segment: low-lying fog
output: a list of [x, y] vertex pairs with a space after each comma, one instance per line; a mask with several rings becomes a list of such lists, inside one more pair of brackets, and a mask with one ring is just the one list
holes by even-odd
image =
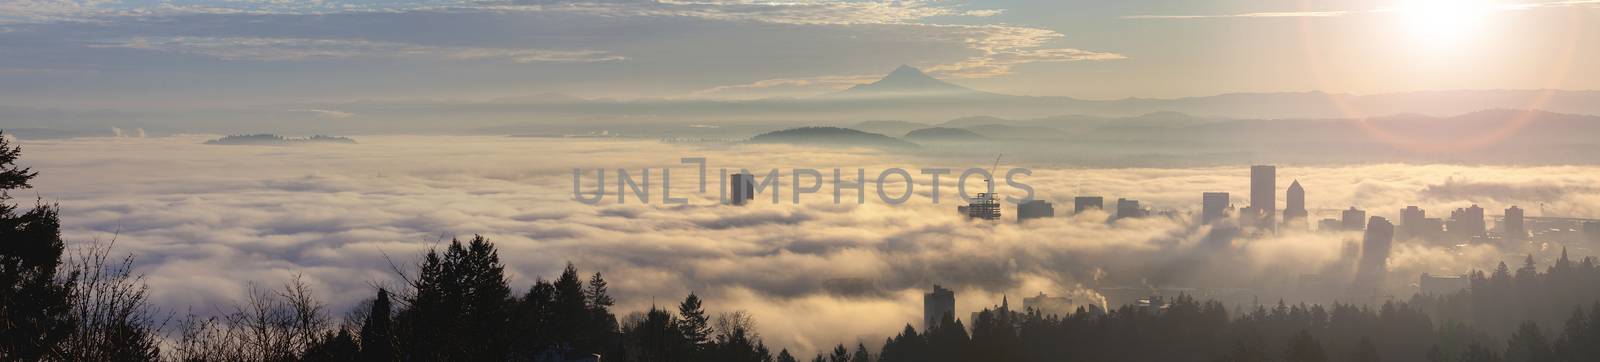
[[[1289, 232], [1215, 246], [1188, 214], [1199, 209], [1202, 191], [1227, 191], [1240, 208], [1248, 203], [1248, 164], [1199, 168], [1087, 168], [1026, 157], [1022, 164], [1001, 159], [1000, 170], [1024, 166], [1034, 173], [1018, 178], [1055, 205], [1057, 217], [1017, 224], [1010, 204], [1001, 222], [972, 222], [956, 214], [955, 176], [942, 177], [941, 204], [930, 203], [930, 176], [917, 174], [920, 168], [988, 168], [993, 158], [913, 156], [868, 149], [828, 149], [773, 145], [672, 145], [650, 140], [421, 136], [358, 137], [359, 145], [209, 146], [205, 137], [105, 138], [23, 141], [24, 163], [40, 172], [34, 191], [47, 202], [60, 202], [66, 236], [74, 245], [116, 239], [116, 251], [136, 253], [157, 304], [170, 311], [207, 313], [242, 298], [250, 281], [274, 286], [300, 273], [337, 312], [373, 295], [371, 286], [398, 284], [386, 256], [406, 266], [439, 241], [481, 233], [495, 242], [517, 289], [557, 275], [568, 260], [585, 272], [603, 271], [619, 303], [618, 314], [675, 303], [691, 290], [707, 298], [710, 312], [748, 310], [770, 344], [806, 352], [861, 338], [873, 346], [906, 324], [921, 324], [921, 294], [935, 283], [957, 290], [958, 315], [1040, 292], [1073, 297], [1077, 303], [1103, 303], [1104, 290], [1153, 287], [1243, 291], [1265, 302], [1303, 297], [1296, 287], [1302, 275], [1348, 276], [1347, 243], [1361, 239], [1357, 233]], [[1433, 218], [1476, 203], [1493, 215], [1514, 204], [1529, 210], [1529, 216], [1600, 217], [1600, 166], [1519, 167], [1385, 164], [1310, 166], [1278, 164], [1278, 198], [1293, 179], [1303, 184], [1314, 221], [1353, 205], [1393, 220], [1406, 205], [1423, 206]], [[1455, 274], [1536, 253], [1542, 261], [1560, 251], [1557, 244], [1434, 246], [1400, 241], [1394, 249], [1385, 290], [1400, 299], [1412, 294], [1418, 273]], [[909, 169], [916, 180], [910, 204], [885, 205], [869, 185], [866, 203], [833, 204], [830, 186], [790, 204], [790, 168], [830, 170], [864, 168], [871, 179], [890, 166]], [[783, 169], [783, 203], [774, 205], [764, 195], [745, 208], [717, 205], [716, 175], [721, 168]], [[1106, 221], [1104, 212], [1071, 216], [1072, 197], [1079, 194], [1138, 199], [1148, 208], [1179, 211], [1178, 216]], [[634, 175], [651, 168], [651, 204], [615, 203], [616, 168]], [[573, 200], [573, 168], [586, 169], [583, 190], [593, 190], [593, 169], [607, 168], [607, 199], [594, 207]], [[695, 167], [678, 162], [683, 157], [707, 157], [711, 184], [707, 194], [697, 194]], [[673, 167], [673, 197], [689, 197], [687, 206], [661, 203], [661, 168]], [[1572, 244], [1573, 258], [1596, 254], [1589, 245]]]

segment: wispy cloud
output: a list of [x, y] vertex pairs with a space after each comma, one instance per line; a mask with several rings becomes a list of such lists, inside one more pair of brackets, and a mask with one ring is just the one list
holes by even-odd
[[1235, 14], [1203, 15], [1142, 15], [1124, 16], [1123, 19], [1205, 19], [1228, 18], [1305, 18], [1338, 17], [1347, 15], [1351, 13], [1350, 11], [1300, 11], [1296, 12], [1259, 12]]
[[429, 57], [456, 60], [502, 60], [518, 63], [551, 62], [594, 62], [622, 60], [626, 57], [596, 50], [567, 50], [441, 47], [389, 42], [359, 40], [247, 37], [138, 37], [123, 40], [88, 45], [99, 48], [123, 48], [182, 53], [227, 60], [278, 61], [293, 61], [370, 58]]

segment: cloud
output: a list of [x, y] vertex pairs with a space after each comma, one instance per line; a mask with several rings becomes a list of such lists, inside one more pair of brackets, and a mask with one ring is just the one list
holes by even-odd
[[623, 60], [625, 57], [592, 50], [564, 50], [440, 47], [390, 42], [360, 40], [248, 37], [137, 37], [119, 41], [88, 45], [97, 48], [123, 48], [192, 54], [225, 60], [286, 61], [333, 60], [362, 58], [402, 58], [429, 57], [456, 60], [498, 60], [519, 63], [550, 62], [598, 62]]
[[[395, 285], [388, 258], [405, 264], [443, 238], [482, 234], [495, 241], [516, 289], [557, 275], [566, 261], [608, 275], [622, 313], [676, 300], [692, 290], [707, 297], [711, 312], [745, 310], [754, 314], [771, 346], [807, 352], [862, 337], [875, 341], [920, 318], [920, 293], [935, 282], [958, 290], [959, 315], [998, 303], [1002, 295], [1074, 295], [1081, 304], [1148, 292], [1148, 287], [1194, 287], [1207, 292], [1245, 287], [1263, 300], [1294, 297], [1299, 276], [1314, 274], [1338, 281], [1349, 262], [1343, 250], [1359, 235], [1292, 232], [1260, 239], [1221, 240], [1181, 213], [1195, 209], [1202, 191], [1231, 191], [1241, 205], [1249, 182], [1247, 167], [1085, 169], [1053, 164], [1030, 164], [1035, 174], [1024, 179], [1064, 215], [1075, 193], [1134, 198], [1157, 210], [1177, 210], [1180, 216], [1104, 222], [1104, 212], [1025, 223], [972, 223], [953, 213], [954, 177], [941, 178], [942, 204], [931, 204], [929, 178], [916, 179], [914, 203], [895, 207], [879, 203], [831, 205], [831, 189], [805, 196], [801, 205], [757, 203], [744, 207], [717, 206], [717, 191], [697, 195], [692, 167], [674, 168], [673, 197], [690, 197], [690, 205], [660, 204], [660, 167], [679, 167], [679, 157], [707, 156], [713, 185], [719, 167], [760, 169], [802, 167], [880, 170], [890, 167], [970, 167], [975, 160], [847, 149], [736, 145], [669, 145], [652, 141], [423, 136], [365, 136], [359, 145], [315, 147], [224, 147], [200, 145], [208, 136], [154, 138], [92, 138], [24, 142], [26, 163], [41, 173], [35, 192], [61, 204], [66, 237], [74, 244], [116, 236], [118, 251], [138, 253], [138, 271], [147, 274], [154, 300], [169, 310], [203, 310], [241, 298], [247, 281], [274, 285], [300, 273], [339, 312], [372, 295], [371, 284]], [[1600, 193], [1588, 186], [1600, 173], [1596, 167], [1534, 167], [1362, 165], [1279, 168], [1280, 180], [1297, 179], [1306, 187], [1314, 218], [1329, 217], [1352, 203], [1384, 217], [1411, 203], [1439, 211], [1478, 202], [1490, 211], [1543, 199], [1551, 216], [1600, 217]], [[1387, 286], [1402, 296], [1419, 272], [1461, 273], [1526, 251], [1515, 247], [1476, 246], [1460, 249], [1404, 242], [1397, 245]], [[652, 169], [652, 204], [606, 202], [593, 207], [570, 200], [574, 168], [609, 168], [607, 192], [616, 192], [615, 169]], [[1534, 181], [1561, 194], [1511, 192], [1492, 199], [1428, 190], [1456, 179], [1523, 185]], [[1591, 250], [1573, 249], [1574, 255], [1594, 255]]]
[[[1393, 7], [1383, 7], [1375, 9], [1359, 10], [1287, 11], [1255, 12], [1228, 14], [1193, 14], [1171, 15], [1132, 15], [1120, 17], [1123, 19], [1148, 20], [1221, 19], [1236, 18], [1330, 18], [1364, 14], [1393, 12], [1397, 10]], [[1544, 8], [1580, 6], [1600, 4], [1600, 0], [1568, 0], [1562, 1], [1528, 2], [1522, 3], [1495, 3], [1475, 2], [1476, 6], [1482, 6], [1492, 10], [1504, 11], [1513, 10], [1524, 10]]]
[[305, 109], [299, 111], [311, 113], [323, 118], [330, 119], [347, 119], [355, 116], [355, 113], [334, 110], [320, 109]]
[[[936, 76], [960, 78], [990, 78], [1011, 74], [1014, 67], [1022, 64], [1122, 60], [1128, 57], [1117, 53], [1092, 51], [1079, 49], [1047, 47], [1047, 43], [1064, 38], [1062, 34], [1046, 29], [997, 25], [905, 25], [915, 30], [905, 35], [910, 39], [919, 41], [963, 44], [967, 53], [975, 53], [955, 61], [927, 66], [923, 70]], [[870, 83], [879, 79], [883, 75], [836, 75], [814, 77], [766, 79], [748, 83], [719, 86], [695, 92], [696, 95], [727, 95], [744, 98], [755, 98], [771, 96], [808, 96], [842, 90], [855, 85]]]
[[1353, 13], [1349, 11], [1298, 11], [1296, 12], [1260, 12], [1233, 14], [1211, 15], [1135, 15], [1121, 17], [1124, 19], [1207, 19], [1230, 18], [1313, 18], [1340, 17]]

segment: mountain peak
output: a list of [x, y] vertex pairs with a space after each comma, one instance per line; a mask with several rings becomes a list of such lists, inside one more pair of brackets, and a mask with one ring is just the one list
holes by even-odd
[[982, 95], [986, 93], [946, 82], [930, 76], [918, 69], [907, 65], [901, 65], [884, 77], [872, 83], [858, 85], [834, 94], [845, 96], [862, 96], [886, 98], [940, 96], [944, 97]]
[[899, 78], [923, 78], [934, 79], [917, 68], [902, 64], [889, 73], [884, 79]]

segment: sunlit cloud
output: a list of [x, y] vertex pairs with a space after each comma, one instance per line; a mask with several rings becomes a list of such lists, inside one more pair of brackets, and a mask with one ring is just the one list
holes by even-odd
[[1300, 12], [1263, 12], [1232, 14], [1210, 15], [1135, 15], [1121, 17], [1124, 19], [1207, 19], [1230, 18], [1311, 18], [1338, 17], [1352, 13], [1348, 11], [1302, 11]]
[[[1350, 10], [1273, 11], [1224, 14], [1183, 14], [1161, 15], [1130, 15], [1120, 17], [1124, 19], [1150, 19], [1161, 20], [1251, 18], [1330, 18], [1364, 14], [1400, 12], [1415, 12], [1424, 9], [1431, 12], [1446, 11], [1459, 11], [1458, 8], [1465, 7], [1490, 11], [1524, 10], [1551, 7], [1583, 6], [1600, 4], [1600, 0], [1581, 0], [1529, 2], [1424, 0], [1402, 0], [1393, 5], [1370, 9]], [[1418, 6], [1423, 3], [1428, 6]]]
[[115, 42], [91, 44], [88, 47], [137, 49], [191, 54], [226, 60], [279, 61], [294, 61], [369, 58], [410, 58], [431, 57], [456, 60], [502, 60], [517, 63], [550, 62], [594, 62], [622, 60], [626, 57], [593, 50], [562, 50], [438, 47], [399, 43], [360, 40], [249, 37], [139, 37]]

